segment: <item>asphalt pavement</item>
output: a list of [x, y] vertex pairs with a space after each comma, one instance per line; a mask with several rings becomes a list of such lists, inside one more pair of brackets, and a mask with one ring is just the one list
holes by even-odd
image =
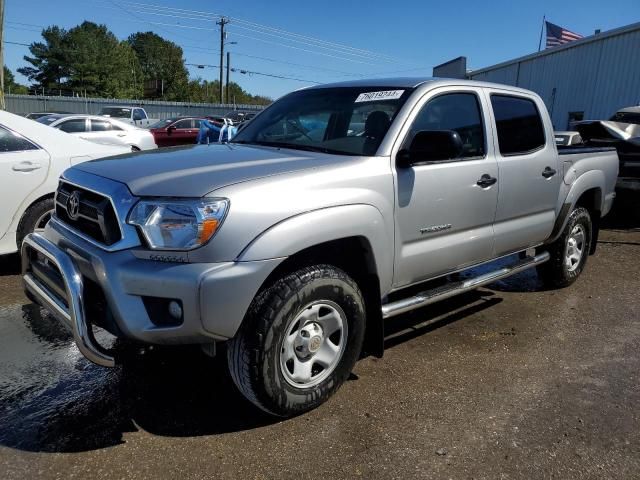
[[630, 212], [619, 211], [607, 221], [595, 256], [590, 257], [585, 272], [573, 286], [560, 290], [544, 290], [532, 270], [472, 293], [388, 321], [385, 358], [359, 360], [351, 378], [327, 404], [294, 419], [278, 420], [257, 411], [236, 392], [221, 359], [210, 359], [194, 348], [160, 349], [137, 356], [137, 362], [107, 370], [83, 360], [67, 332], [40, 309], [30, 304], [21, 292], [17, 257], [0, 257], [0, 479], [60, 478], [133, 479], [141, 478], [228, 479], [385, 478], [559, 478], [640, 478], [640, 211], [637, 201]]

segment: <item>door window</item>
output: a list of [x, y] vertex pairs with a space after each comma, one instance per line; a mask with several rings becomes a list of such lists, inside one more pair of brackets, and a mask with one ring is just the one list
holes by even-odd
[[426, 130], [430, 131], [437, 130], [452, 130], [457, 132], [463, 143], [463, 151], [460, 158], [466, 158], [481, 157], [485, 155], [485, 138], [482, 115], [477, 95], [473, 93], [451, 93], [437, 96], [424, 105], [414, 121], [409, 138], [413, 138], [417, 132]]
[[545, 143], [545, 135], [541, 117], [535, 104], [532, 100], [520, 97], [491, 94], [491, 101], [496, 123], [500, 153], [504, 155], [516, 155], [529, 153], [543, 147]]
[[175, 122], [173, 126], [178, 129], [188, 129], [193, 128], [193, 123], [191, 119], [185, 119]]
[[108, 121], [92, 119], [91, 122], [91, 131], [108, 131], [112, 130], [112, 124]]
[[86, 119], [72, 119], [63, 122], [56, 127], [61, 130], [68, 133], [72, 133], [85, 132], [86, 130]]
[[20, 135], [12, 131], [0, 127], [0, 152], [15, 152], [40, 149], [35, 145]]

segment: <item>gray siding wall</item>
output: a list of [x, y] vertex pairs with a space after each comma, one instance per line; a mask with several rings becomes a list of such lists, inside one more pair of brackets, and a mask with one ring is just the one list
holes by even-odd
[[542, 97], [552, 115], [552, 120], [556, 129], [563, 130], [568, 127], [568, 112], [584, 111], [584, 119], [607, 119], [620, 108], [636, 105], [640, 104], [640, 23], [621, 29], [620, 33], [608, 32], [568, 45], [471, 73], [470, 79], [507, 84], [533, 90]]
[[233, 110], [252, 111], [260, 111], [265, 107], [253, 105], [233, 105], [179, 102], [148, 101], [92, 98], [82, 98], [54, 96], [15, 95], [7, 94], [5, 98], [7, 111], [18, 114], [24, 114], [32, 112], [59, 111], [74, 113], [81, 113], [96, 114], [102, 107], [110, 105], [127, 106], [140, 106], [145, 108], [149, 117], [162, 119], [182, 115], [223, 115]]

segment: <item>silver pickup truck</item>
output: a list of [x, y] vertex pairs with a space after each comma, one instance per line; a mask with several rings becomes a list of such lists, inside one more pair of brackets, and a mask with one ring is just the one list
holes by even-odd
[[[618, 168], [615, 149], [558, 149], [544, 102], [530, 91], [500, 85], [467, 81], [399, 78], [334, 84], [299, 90], [280, 99], [246, 125], [230, 143], [179, 148], [82, 163], [64, 172], [57, 191], [55, 213], [43, 233], [27, 236], [22, 249], [25, 292], [72, 329], [79, 350], [94, 363], [112, 367], [120, 358], [96, 340], [94, 326], [142, 344], [200, 344], [211, 354], [222, 343], [235, 384], [252, 403], [274, 415], [289, 416], [318, 406], [341, 386], [362, 354], [382, 355], [385, 320], [535, 266], [547, 285], [564, 288], [582, 273], [589, 254], [595, 251], [600, 219], [611, 210]], [[465, 272], [481, 264], [480, 274]]]

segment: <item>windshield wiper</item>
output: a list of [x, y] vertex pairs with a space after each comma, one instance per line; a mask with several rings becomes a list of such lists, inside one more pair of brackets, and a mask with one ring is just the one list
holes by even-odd
[[234, 143], [255, 145], [299, 150], [341, 155], [357, 155], [353, 153], [331, 149], [319, 146], [301, 144], [271, 141], [247, 141], [242, 140], [234, 142]]

